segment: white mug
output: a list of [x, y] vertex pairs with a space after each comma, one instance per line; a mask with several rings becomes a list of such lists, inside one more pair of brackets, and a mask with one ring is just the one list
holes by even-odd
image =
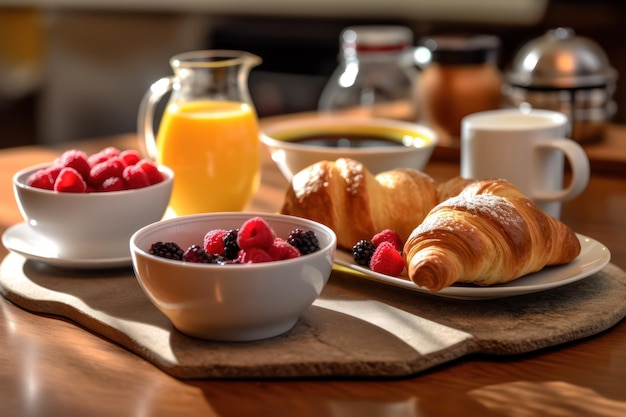
[[[547, 213], [555, 218], [560, 218], [561, 203], [572, 199], [581, 194], [587, 185], [590, 173], [589, 160], [583, 148], [576, 142], [566, 137], [568, 128], [568, 117], [562, 113], [548, 110], [530, 109], [500, 109], [471, 114], [463, 118], [461, 137], [461, 177], [475, 179], [501, 178], [507, 180], [518, 187], [525, 195], [532, 199]], [[568, 186], [564, 188], [564, 157], [567, 157], [572, 173]]]

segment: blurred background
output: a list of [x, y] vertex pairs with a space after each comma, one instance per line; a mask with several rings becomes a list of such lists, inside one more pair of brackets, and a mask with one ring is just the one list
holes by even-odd
[[[621, 0], [384, 0], [175, 0], [1, 0], [0, 5], [0, 147], [67, 141], [136, 131], [136, 115], [142, 96], [152, 82], [171, 73], [168, 59], [176, 53], [197, 49], [241, 49], [261, 55], [263, 62], [250, 76], [250, 91], [260, 117], [311, 110], [315, 110], [322, 89], [338, 63], [339, 35], [344, 27], [357, 24], [401, 24], [411, 28], [417, 40], [424, 36], [458, 32], [496, 35], [502, 40], [498, 64], [504, 70], [521, 45], [555, 27], [571, 27], [579, 35], [593, 39], [605, 50], [612, 65], [622, 77], [626, 72], [626, 24], [626, 3]], [[618, 78], [616, 94], [617, 112], [612, 119], [618, 123], [626, 121], [626, 86]]]

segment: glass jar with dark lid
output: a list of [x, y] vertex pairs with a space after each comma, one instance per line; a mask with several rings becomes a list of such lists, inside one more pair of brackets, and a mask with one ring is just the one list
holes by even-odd
[[500, 107], [502, 99], [501, 92], [502, 78], [497, 62], [500, 42], [497, 37], [489, 35], [443, 35], [424, 38], [415, 52], [415, 60], [421, 70], [416, 87], [417, 109], [420, 121], [436, 130], [444, 138], [456, 139], [460, 136], [461, 119], [468, 114]]

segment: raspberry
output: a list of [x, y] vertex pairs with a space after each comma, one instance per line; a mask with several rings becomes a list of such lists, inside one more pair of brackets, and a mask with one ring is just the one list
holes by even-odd
[[287, 242], [297, 248], [302, 255], [312, 253], [320, 249], [319, 242], [314, 232], [310, 230], [306, 231], [296, 228], [290, 234], [287, 239]]
[[105, 180], [101, 185], [99, 189], [94, 189], [94, 191], [101, 191], [106, 192], [121, 191], [125, 190], [125, 183], [123, 179], [119, 177], [110, 177]]
[[237, 238], [237, 243], [241, 249], [257, 248], [266, 250], [271, 246], [276, 236], [267, 223], [261, 217], [253, 217], [249, 219], [240, 227]]
[[147, 175], [140, 168], [135, 165], [130, 165], [125, 167], [122, 173], [126, 189], [136, 189], [146, 187], [150, 184]]
[[251, 247], [247, 249], [242, 249], [239, 251], [238, 258], [239, 263], [258, 263], [269, 262], [274, 261], [272, 257], [268, 252], [263, 249], [255, 247]]
[[77, 170], [83, 178], [88, 178], [91, 168], [89, 164], [87, 155], [83, 151], [72, 149], [64, 152], [55, 162], [56, 165], [60, 165], [66, 167], [71, 167]]
[[[54, 185], [61, 170], [65, 168], [72, 168], [81, 175], [87, 187], [85, 192], [117, 191], [144, 187], [164, 180], [164, 176], [153, 161], [148, 159], [142, 159], [139, 151], [131, 149], [122, 151], [114, 147], [107, 147], [96, 153], [89, 156], [82, 151], [75, 149], [67, 150], [56, 159], [52, 165], [31, 174], [27, 179], [27, 185], [43, 189], [54, 190]], [[77, 192], [78, 188], [69, 186], [67, 182], [61, 188], [66, 187], [73, 188], [73, 192]], [[123, 169], [133, 166], [125, 175]], [[124, 179], [123, 187], [120, 187], [120, 179]]]
[[120, 159], [116, 157], [112, 157], [104, 161], [97, 164], [91, 168], [90, 173], [89, 179], [92, 184], [98, 187], [108, 178], [116, 176], [122, 177], [124, 166]]
[[102, 162], [106, 161], [112, 157], [120, 155], [120, 150], [114, 147], [107, 147], [96, 153], [89, 156], [87, 161], [92, 169], [96, 165]]
[[276, 237], [273, 243], [267, 251], [273, 260], [282, 260], [289, 259], [301, 256], [301, 252], [295, 247], [291, 244], [285, 240], [278, 237]]
[[237, 238], [239, 229], [233, 229], [228, 231], [228, 233], [223, 237], [224, 255], [227, 259], [233, 260], [237, 259], [240, 248], [237, 242]]
[[125, 150], [120, 152], [119, 156], [120, 158], [126, 166], [134, 165], [141, 160], [141, 155], [138, 150], [130, 149], [129, 150]]
[[136, 163], [136, 166], [140, 169], [147, 175], [148, 181], [150, 185], [155, 184], [161, 182], [164, 178], [163, 174], [159, 171], [157, 166], [152, 160], [144, 158]]
[[356, 263], [365, 267], [369, 267], [370, 261], [374, 252], [376, 247], [371, 241], [367, 240], [359, 240], [353, 247], [353, 257]]
[[52, 177], [55, 181], [60, 172], [63, 168], [63, 166], [57, 165], [56, 164], [44, 169], [44, 171], [48, 172]]
[[402, 240], [398, 234], [394, 231], [390, 229], [386, 229], [373, 236], [371, 240], [373, 244], [377, 247], [383, 242], [386, 241], [392, 243], [396, 250], [400, 252], [403, 250], [403, 244]]
[[404, 262], [402, 256], [391, 242], [384, 241], [378, 245], [370, 261], [370, 269], [375, 272], [392, 276], [397, 276], [404, 270]]
[[83, 193], [87, 191], [87, 185], [80, 173], [73, 168], [69, 167], [64, 167], [60, 172], [54, 184], [54, 191], [62, 192]]
[[204, 248], [208, 253], [212, 254], [221, 255], [225, 255], [224, 241], [224, 237], [230, 232], [223, 229], [216, 229], [210, 231], [206, 233], [203, 240], [203, 244]]
[[183, 260], [183, 250], [174, 242], [163, 242], [159, 241], [152, 244], [149, 253], [154, 255], [168, 259], [177, 260]]
[[49, 190], [53, 190], [54, 188], [55, 178], [45, 169], [40, 169], [31, 174], [26, 180], [26, 184], [32, 187]]

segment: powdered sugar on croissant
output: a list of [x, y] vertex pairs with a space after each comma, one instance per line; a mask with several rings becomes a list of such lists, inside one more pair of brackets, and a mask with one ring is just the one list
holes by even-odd
[[411, 234], [404, 247], [404, 256], [409, 277], [414, 282], [433, 291], [438, 291], [457, 282], [490, 285], [509, 282], [529, 273], [535, 272], [549, 265], [565, 264], [576, 258], [580, 252], [580, 243], [574, 232], [566, 225], [544, 213], [534, 202], [525, 196], [513, 185], [503, 180], [487, 180], [469, 183], [460, 194], [446, 200], [435, 207]]

